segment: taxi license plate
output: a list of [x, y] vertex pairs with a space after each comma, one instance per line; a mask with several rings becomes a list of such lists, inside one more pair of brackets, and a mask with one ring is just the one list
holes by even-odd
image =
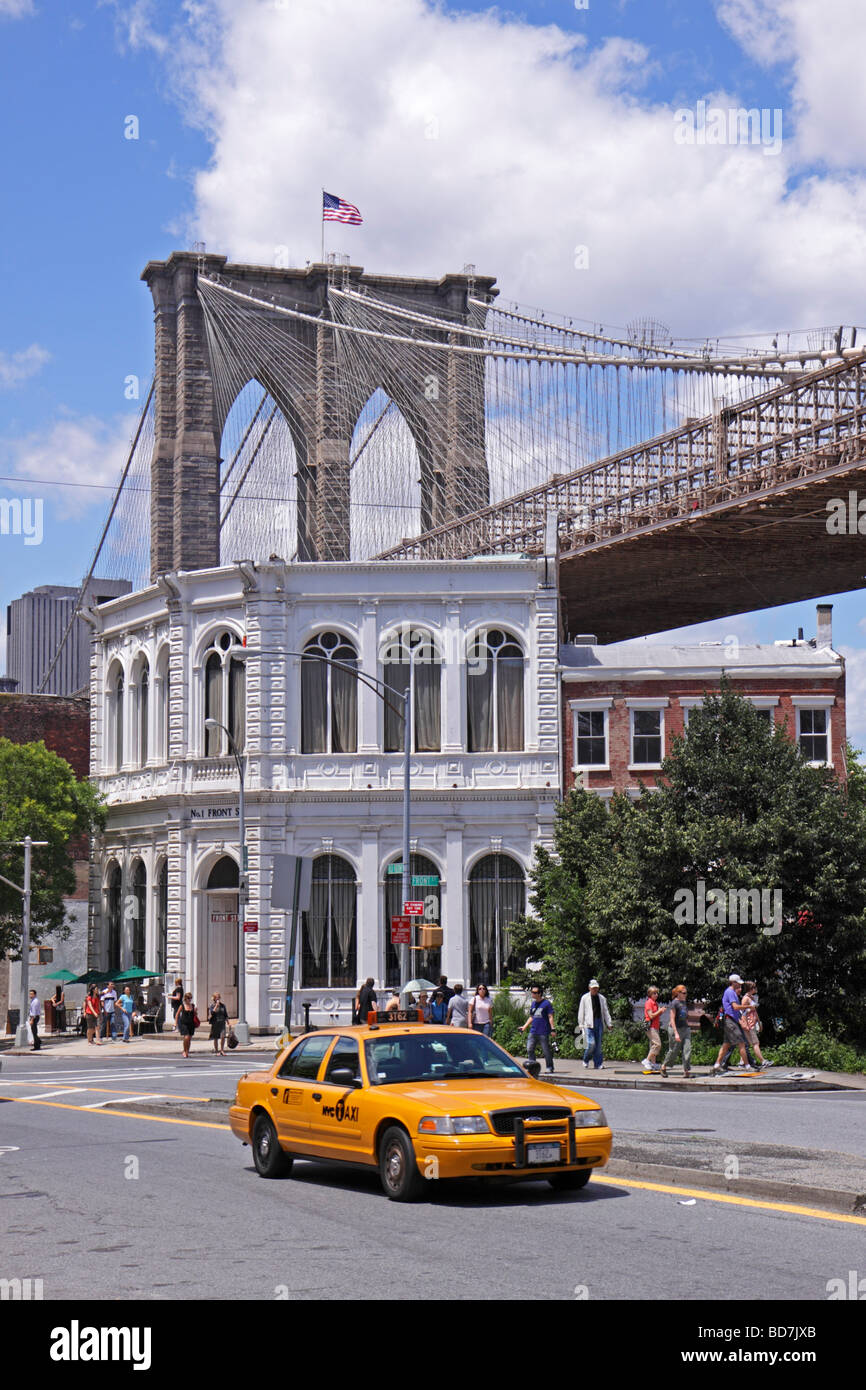
[[526, 1160], [528, 1165], [559, 1163], [560, 1159], [560, 1147], [558, 1143], [545, 1143], [527, 1144], [526, 1151]]

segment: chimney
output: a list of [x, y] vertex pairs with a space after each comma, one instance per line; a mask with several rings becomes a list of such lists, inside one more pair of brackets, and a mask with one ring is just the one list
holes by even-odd
[[832, 604], [818, 604], [816, 609], [817, 615], [817, 627], [816, 644], [818, 648], [832, 648]]

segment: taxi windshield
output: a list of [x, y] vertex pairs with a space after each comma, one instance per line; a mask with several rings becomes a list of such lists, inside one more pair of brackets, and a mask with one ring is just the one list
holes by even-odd
[[372, 1085], [452, 1079], [481, 1078], [488, 1079], [526, 1077], [523, 1069], [482, 1034], [455, 1029], [453, 1034], [399, 1034], [365, 1042], [368, 1075]]

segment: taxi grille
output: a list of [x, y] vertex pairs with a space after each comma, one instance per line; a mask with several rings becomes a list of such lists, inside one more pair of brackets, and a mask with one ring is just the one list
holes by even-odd
[[545, 1120], [565, 1119], [572, 1113], [570, 1109], [563, 1107], [538, 1106], [496, 1111], [491, 1113], [489, 1118], [495, 1132], [501, 1135], [513, 1135], [515, 1131], [515, 1120], [519, 1118], [527, 1122], [534, 1119]]

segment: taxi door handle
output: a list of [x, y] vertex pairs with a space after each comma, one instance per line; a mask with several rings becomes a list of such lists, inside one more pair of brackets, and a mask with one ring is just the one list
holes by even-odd
[[272, 1086], [271, 1090], [271, 1094], [275, 1096], [278, 1094], [278, 1088], [273, 1088]]
[[322, 1093], [313, 1093], [312, 1099], [317, 1102], [321, 1101], [322, 1097]]

